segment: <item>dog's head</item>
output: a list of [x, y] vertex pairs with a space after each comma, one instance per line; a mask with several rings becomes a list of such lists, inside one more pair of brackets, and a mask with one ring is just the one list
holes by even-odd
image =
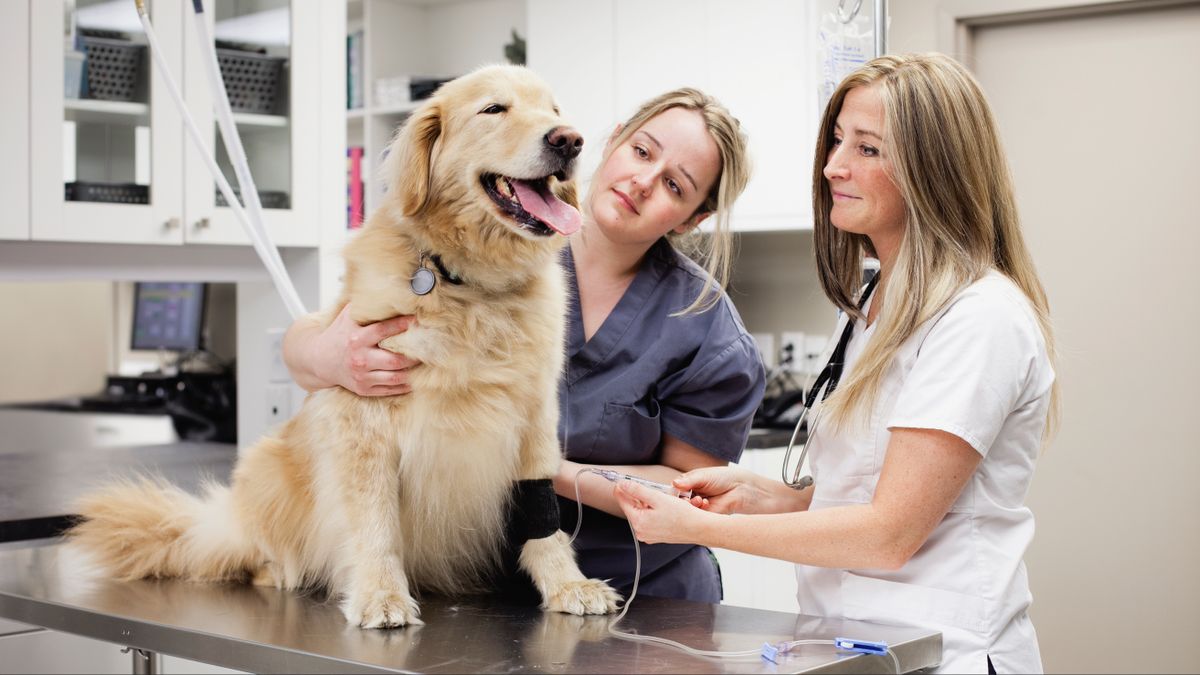
[[573, 186], [565, 182], [570, 178], [584, 142], [578, 132], [564, 122], [547, 84], [527, 69], [514, 66], [489, 66], [446, 83], [408, 119], [395, 138], [388, 154], [392, 207], [405, 217], [438, 223], [453, 222], [456, 226], [488, 229], [483, 233], [457, 232], [455, 240], [481, 233], [488, 240], [502, 233], [528, 241], [548, 240], [555, 232], [566, 235], [577, 230], [580, 223]]

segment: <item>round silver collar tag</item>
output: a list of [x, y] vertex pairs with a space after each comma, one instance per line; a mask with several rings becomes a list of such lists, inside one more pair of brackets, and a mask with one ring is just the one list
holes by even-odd
[[417, 295], [422, 296], [427, 294], [432, 291], [436, 284], [436, 277], [433, 271], [424, 267], [418, 268], [410, 281], [411, 290]]

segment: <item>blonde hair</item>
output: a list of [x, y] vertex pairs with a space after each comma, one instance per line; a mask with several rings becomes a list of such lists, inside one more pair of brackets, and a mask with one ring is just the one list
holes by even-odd
[[[813, 166], [814, 242], [819, 276], [826, 295], [842, 310], [857, 318], [864, 318], [854, 303], [862, 283], [863, 254], [876, 255], [867, 236], [840, 231], [831, 222], [832, 195], [823, 171], [832, 147], [834, 126], [848, 91], [860, 87], [875, 87], [883, 103], [890, 173], [905, 203], [906, 221], [901, 243], [886, 283], [887, 310], [880, 316], [874, 337], [866, 346], [850, 378], [826, 401], [828, 416], [837, 423], [862, 420], [900, 346], [925, 322], [937, 314], [960, 290], [995, 268], [1020, 288], [1033, 306], [1052, 364], [1056, 353], [1047, 297], [1022, 236], [1009, 171], [991, 110], [980, 85], [964, 67], [942, 53], [887, 55], [868, 62], [843, 80], [827, 105], [821, 124]], [[1047, 438], [1057, 425], [1059, 392], [1054, 384], [1046, 431]]]
[[601, 161], [606, 162], [613, 151], [652, 118], [672, 108], [680, 108], [699, 112], [718, 149], [721, 162], [718, 178], [695, 213], [709, 212], [713, 214], [713, 231], [704, 237], [698, 227], [685, 234], [669, 234], [668, 239], [677, 249], [703, 265], [712, 283], [707, 283], [690, 305], [672, 316], [704, 312], [719, 302], [721, 290], [728, 284], [733, 254], [733, 245], [729, 222], [730, 209], [750, 180], [751, 166], [747, 151], [747, 137], [742, 131], [739, 121], [715, 98], [697, 89], [685, 87], [666, 92], [646, 102], [626, 121], [610, 144]]

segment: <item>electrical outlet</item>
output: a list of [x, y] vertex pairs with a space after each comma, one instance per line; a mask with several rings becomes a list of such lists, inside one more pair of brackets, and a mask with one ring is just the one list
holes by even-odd
[[283, 358], [283, 343], [284, 329], [276, 328], [267, 331], [268, 343], [268, 381], [274, 383], [291, 383], [291, 377]]
[[820, 361], [820, 357], [828, 346], [829, 336], [821, 335], [806, 334], [804, 338], [802, 358], [803, 364], [803, 372], [808, 375], [817, 375], [819, 370], [825, 365]]
[[287, 384], [268, 384], [265, 391], [266, 418], [265, 420], [268, 427], [273, 427], [289, 419], [291, 415], [291, 387]]
[[779, 364], [785, 365], [789, 371], [795, 373], [802, 373], [805, 344], [805, 333], [797, 331], [785, 331], [780, 334]]

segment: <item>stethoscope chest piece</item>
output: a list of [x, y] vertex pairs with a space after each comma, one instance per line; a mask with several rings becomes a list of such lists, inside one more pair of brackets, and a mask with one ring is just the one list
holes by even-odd
[[436, 276], [433, 271], [425, 267], [419, 267], [414, 274], [410, 281], [410, 287], [413, 293], [419, 296], [425, 295], [431, 292], [436, 284]]

